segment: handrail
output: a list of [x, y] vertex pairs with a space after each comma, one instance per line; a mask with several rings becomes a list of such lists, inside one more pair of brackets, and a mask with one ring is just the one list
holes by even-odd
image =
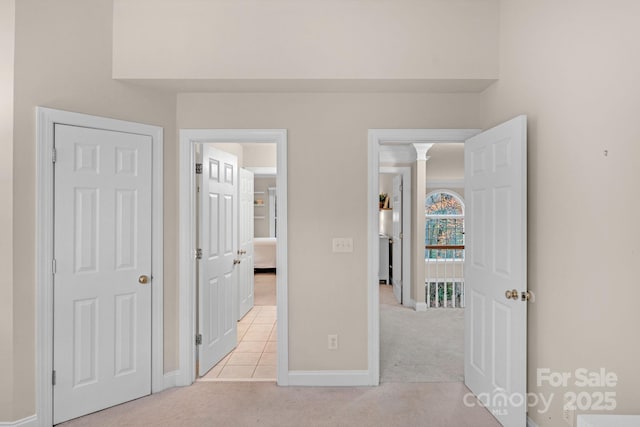
[[463, 245], [425, 245], [425, 249], [434, 250], [464, 250], [465, 246]]

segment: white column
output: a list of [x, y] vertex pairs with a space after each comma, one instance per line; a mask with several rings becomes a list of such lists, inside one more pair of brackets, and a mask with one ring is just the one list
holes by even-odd
[[416, 302], [416, 311], [426, 311], [427, 308], [425, 294], [425, 260], [424, 255], [425, 247], [425, 216], [424, 207], [426, 192], [426, 163], [430, 157], [426, 154], [433, 145], [432, 143], [414, 143], [413, 146], [416, 152], [416, 162], [414, 168], [414, 176], [415, 182], [414, 187], [415, 203], [413, 203], [414, 211], [414, 235], [415, 237], [413, 254], [412, 289], [413, 296]]

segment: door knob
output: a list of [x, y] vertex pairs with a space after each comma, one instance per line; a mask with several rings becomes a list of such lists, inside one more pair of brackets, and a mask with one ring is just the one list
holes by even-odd
[[242, 263], [241, 262], [241, 260], [237, 259], [234, 259], [233, 263], [234, 265]]
[[505, 297], [508, 299], [512, 299], [517, 300], [519, 296], [519, 294], [517, 290], [515, 289], [511, 290], [507, 290], [505, 293]]
[[141, 284], [147, 284], [149, 280], [149, 277], [145, 275], [141, 275], [140, 277], [139, 275], [138, 282]]

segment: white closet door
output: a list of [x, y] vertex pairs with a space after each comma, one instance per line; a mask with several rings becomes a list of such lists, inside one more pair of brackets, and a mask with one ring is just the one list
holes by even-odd
[[55, 274], [54, 279], [54, 355], [55, 385], [53, 389], [53, 421], [57, 423], [149, 394], [151, 390], [151, 198], [152, 142], [150, 136], [55, 124], [55, 144], [57, 159], [55, 164], [54, 239]]

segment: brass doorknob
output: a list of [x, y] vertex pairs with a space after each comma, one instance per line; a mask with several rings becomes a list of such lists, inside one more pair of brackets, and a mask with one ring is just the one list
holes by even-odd
[[138, 282], [141, 284], [147, 284], [149, 280], [149, 277], [145, 275], [141, 275], [140, 277], [139, 275]]
[[505, 293], [505, 297], [508, 299], [512, 299], [517, 300], [519, 295], [518, 291], [515, 289], [511, 290], [507, 290]]

